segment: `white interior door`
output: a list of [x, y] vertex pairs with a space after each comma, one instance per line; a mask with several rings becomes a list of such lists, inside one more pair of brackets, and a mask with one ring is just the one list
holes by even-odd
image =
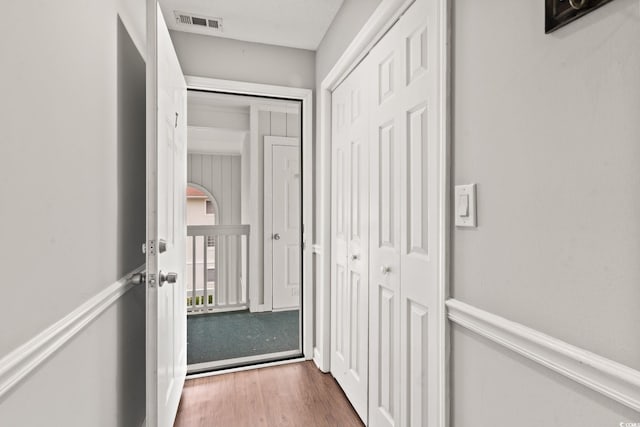
[[397, 34], [399, 30], [397, 23], [370, 53], [368, 59], [373, 75], [369, 82], [372, 95], [370, 116], [371, 136], [371, 164], [378, 166], [371, 168], [370, 180], [371, 184], [370, 216], [371, 228], [370, 251], [370, 278], [371, 284], [370, 307], [370, 407], [369, 420], [371, 426], [399, 426], [400, 388], [400, 244], [400, 195], [401, 191], [400, 178], [402, 171], [400, 154], [402, 115], [398, 90], [401, 84], [402, 68]]
[[173, 425], [186, 373], [186, 300], [185, 285], [186, 215], [184, 202], [186, 198], [186, 152], [187, 148], [186, 85], [162, 15], [155, 0], [147, 0], [147, 9], [147, 231], [146, 254], [146, 310], [147, 426], [169, 427]]
[[371, 91], [376, 98], [373, 104], [371, 130], [376, 137], [371, 159], [379, 167], [371, 172], [372, 188], [371, 211], [372, 234], [370, 250], [372, 290], [371, 309], [371, 401], [370, 426], [438, 426], [439, 390], [438, 353], [440, 342], [437, 317], [440, 309], [437, 292], [440, 227], [438, 218], [439, 190], [438, 74], [439, 70], [437, 2], [417, 0], [370, 53], [371, 69], [375, 76], [371, 83]]
[[367, 82], [368, 78], [366, 66], [362, 64], [332, 93], [333, 128], [332, 135], [333, 174], [332, 179], [332, 278], [332, 334], [331, 371], [363, 421], [367, 423], [368, 405], [368, 314], [369, 282], [368, 278], [369, 246], [369, 159], [368, 155], [369, 135]]
[[265, 205], [265, 286], [272, 285], [272, 310], [298, 309], [300, 304], [301, 252], [301, 210], [300, 147], [298, 138], [265, 136], [265, 187], [264, 191]]

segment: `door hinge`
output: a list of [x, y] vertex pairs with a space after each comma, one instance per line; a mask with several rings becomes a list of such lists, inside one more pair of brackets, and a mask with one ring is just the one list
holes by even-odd
[[156, 275], [154, 274], [148, 274], [147, 277], [147, 282], [150, 286], [151, 287], [155, 287], [156, 281]]

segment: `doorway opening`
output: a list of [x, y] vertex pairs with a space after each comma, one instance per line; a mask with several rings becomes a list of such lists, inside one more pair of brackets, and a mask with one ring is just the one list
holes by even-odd
[[190, 89], [187, 95], [188, 136], [187, 141], [187, 240], [186, 255], [187, 353], [188, 373], [192, 374], [303, 356], [303, 317], [302, 154], [302, 108], [299, 100], [250, 96]]

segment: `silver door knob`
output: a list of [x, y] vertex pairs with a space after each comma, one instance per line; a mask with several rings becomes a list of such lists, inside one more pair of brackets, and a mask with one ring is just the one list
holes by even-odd
[[385, 274], [389, 274], [391, 271], [391, 267], [389, 266], [382, 266], [381, 269], [381, 273], [387, 275]]
[[279, 233], [275, 233], [273, 236], [273, 239], [276, 240], [280, 240], [281, 237]]
[[353, 254], [351, 257], [351, 259], [355, 261], [360, 259], [360, 255], [356, 254]]
[[145, 284], [146, 280], [146, 274], [143, 272], [139, 273], [137, 273], [132, 275], [129, 280], [132, 284], [136, 285]]
[[160, 271], [159, 274], [159, 286], [163, 286], [165, 283], [174, 284], [177, 282], [177, 277], [178, 277], [177, 273], [167, 273]]

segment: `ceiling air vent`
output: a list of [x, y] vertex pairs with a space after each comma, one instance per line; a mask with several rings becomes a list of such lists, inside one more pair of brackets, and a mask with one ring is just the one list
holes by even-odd
[[221, 32], [223, 28], [222, 25], [222, 18], [217, 18], [209, 17], [176, 11], [174, 11], [174, 14], [177, 26], [182, 27], [188, 27], [191, 29], [199, 28], [204, 30], [208, 30], [216, 32]]

